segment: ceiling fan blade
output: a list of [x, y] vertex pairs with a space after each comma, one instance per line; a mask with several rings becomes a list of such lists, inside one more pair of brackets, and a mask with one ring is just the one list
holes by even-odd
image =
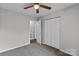
[[49, 10], [52, 8], [45, 5], [40, 5], [40, 7], [42, 7], [46, 9], [50, 9]]
[[26, 7], [23, 9], [27, 9], [33, 7], [33, 5], [31, 6]]
[[38, 14], [39, 13], [39, 9], [36, 9], [36, 13]]

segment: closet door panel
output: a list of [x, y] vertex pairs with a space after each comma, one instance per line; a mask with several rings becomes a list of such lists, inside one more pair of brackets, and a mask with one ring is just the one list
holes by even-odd
[[[52, 38], [52, 46], [56, 48], [59, 48], [59, 33], [60, 27], [60, 23], [59, 19], [54, 19], [52, 20], [51, 21], [53, 26], [52, 27], [53, 30], [51, 31], [53, 31], [52, 34], [53, 35], [54, 35], [54, 38]], [[53, 37], [53, 36], [52, 36], [52, 37]]]
[[52, 43], [51, 40], [52, 42], [51, 38], [52, 40], [51, 34], [52, 36], [51, 29], [51, 21], [47, 20], [49, 21], [45, 21], [45, 44], [48, 44], [46, 45], [52, 46]]
[[57, 19], [53, 19], [45, 21], [45, 44], [46, 44], [53, 47], [58, 48], [59, 48], [59, 25], [60, 27], [59, 20]]

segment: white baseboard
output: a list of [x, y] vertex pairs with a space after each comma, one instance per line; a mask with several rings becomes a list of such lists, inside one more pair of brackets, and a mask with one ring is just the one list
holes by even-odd
[[73, 56], [77, 56], [77, 55], [69, 53], [68, 51], [62, 49], [58, 49], [61, 51], [65, 53], [69, 54]]
[[41, 45], [41, 41], [40, 43], [37, 39], [36, 41], [37, 43]]
[[31, 44], [28, 42], [29, 43], [22, 44], [18, 46], [12, 47], [8, 49], [2, 50], [0, 52], [1, 53], [11, 50], [21, 47], [27, 45]]

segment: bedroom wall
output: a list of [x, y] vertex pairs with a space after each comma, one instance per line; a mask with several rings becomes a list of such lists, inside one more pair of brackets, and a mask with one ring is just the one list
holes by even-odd
[[[47, 19], [59, 16], [61, 17], [59, 19], [61, 20], [61, 24], [60, 27], [61, 25], [60, 34], [60, 50], [61, 50], [72, 55], [79, 55], [79, 45], [78, 47], [79, 43], [79, 4], [77, 5], [70, 7], [58, 12], [52, 13], [51, 14], [47, 16], [42, 18], [43, 22], [46, 18]], [[41, 30], [43, 31], [45, 30]], [[44, 25], [43, 24], [43, 26], [44, 26]], [[44, 33], [45, 32], [43, 32], [43, 33]], [[44, 37], [43, 36], [43, 38], [44, 38]]]
[[30, 25], [30, 19], [34, 19], [33, 18], [26, 16], [22, 14], [7, 10], [1, 9], [0, 10], [0, 52], [2, 52], [15, 48], [25, 45], [30, 44], [30, 35], [29, 37], [30, 31], [29, 33], [30, 27], [29, 29]]

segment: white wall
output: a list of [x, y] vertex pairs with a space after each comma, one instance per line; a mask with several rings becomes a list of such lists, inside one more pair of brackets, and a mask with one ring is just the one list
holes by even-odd
[[[51, 15], [41, 18], [43, 19], [54, 18], [52, 17], [62, 16], [60, 17], [61, 23], [61, 28], [60, 41], [60, 49], [61, 49], [73, 55], [79, 55], [79, 45], [78, 47], [79, 43], [79, 5], [77, 5], [72, 7], [71, 7], [67, 9], [65, 9], [61, 11], [54, 13], [51, 14]], [[74, 51], [77, 50], [76, 52]]]
[[30, 21], [29, 23], [30, 19], [34, 19], [33, 18], [23, 15], [19, 13], [14, 12], [2, 9], [0, 9], [0, 52], [1, 52], [14, 48], [19, 47], [23, 45], [26, 45], [30, 43], [30, 35], [29, 37], [30, 31], [29, 33]]

